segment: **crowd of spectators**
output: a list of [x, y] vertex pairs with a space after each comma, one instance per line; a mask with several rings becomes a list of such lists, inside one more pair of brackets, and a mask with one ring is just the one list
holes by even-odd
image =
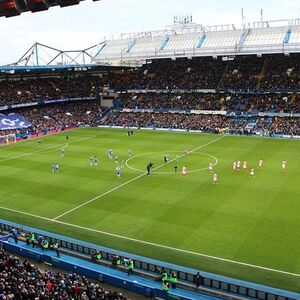
[[[240, 116], [239, 117], [222, 115], [208, 114], [196, 114], [174, 113], [144, 112], [120, 112], [110, 116], [103, 124], [113, 126], [133, 127], [142, 128], [142, 127], [155, 128], [181, 129], [188, 130], [197, 130], [205, 132], [217, 133], [225, 131], [233, 133], [250, 134], [254, 134], [257, 132], [266, 133], [269, 135], [279, 134], [294, 135], [300, 135], [300, 118], [282, 117], [273, 118], [269, 117], [254, 117], [250, 119]], [[247, 129], [248, 123], [254, 123], [255, 125], [252, 129]]]
[[300, 118], [282, 118], [276, 117], [278, 118], [275, 118], [269, 128], [268, 128], [270, 132], [275, 132], [287, 134], [292, 135], [296, 135], [300, 136]]
[[226, 61], [226, 65], [223, 76], [218, 85], [218, 88], [243, 89], [247, 89], [252, 90], [256, 89], [258, 82], [259, 76], [262, 71], [262, 67], [264, 63], [264, 59], [254, 56], [239, 56], [232, 60]]
[[300, 63], [299, 54], [293, 54], [286, 56], [277, 54], [275, 55], [265, 55], [261, 58], [254, 55], [248, 56], [237, 56], [232, 59], [226, 59], [207, 57], [198, 57], [190, 59], [186, 58], [180, 58], [175, 60], [169, 59], [162, 59], [154, 60], [150, 63], [144, 65], [140, 68], [133, 69], [119, 73], [112, 73], [103, 78], [103, 82], [113, 88], [122, 90], [127, 89], [215, 89], [250, 90], [273, 90], [300, 89]]
[[111, 74], [106, 78], [104, 78], [110, 86], [116, 89], [146, 88], [151, 89], [188, 89], [201, 88], [205, 89], [210, 88], [216, 88], [223, 73], [223, 64], [222, 60], [209, 57], [203, 57], [190, 59], [180, 58], [175, 60], [167, 59], [163, 59], [153, 60], [151, 64], [144, 64], [141, 68], [117, 74]]
[[51, 271], [43, 271], [38, 268], [27, 261], [7, 253], [2, 249], [0, 247], [0, 299], [7, 300], [27, 299], [38, 300], [48, 300], [52, 299], [63, 300], [67, 300], [71, 299], [78, 300], [100, 299], [107, 300], [126, 300], [126, 298], [120, 294], [103, 289], [97, 282], [93, 282], [84, 277], [72, 272], [64, 274], [62, 273]]
[[65, 103], [54, 104], [14, 109], [6, 112], [7, 114], [11, 112], [18, 113], [25, 117], [32, 124], [31, 128], [18, 130], [8, 130], [2, 131], [2, 134], [15, 133], [34, 132], [36, 133], [56, 129], [80, 126], [96, 126], [101, 117], [103, 110], [98, 100], [84, 100], [82, 101], [76, 101]]
[[[136, 108], [145, 109], [203, 110], [237, 112], [249, 112], [300, 113], [300, 95], [296, 93], [288, 93], [280, 90], [300, 88], [300, 54], [293, 54], [287, 56], [277, 54], [260, 56], [239, 56], [227, 59], [208, 57], [203, 57], [153, 60], [139, 68], [124, 69], [96, 76], [89, 75], [66, 77], [55, 77], [15, 80], [11, 77], [0, 82], [0, 106], [54, 99], [92, 97], [99, 99], [99, 94], [104, 88], [112, 88], [116, 90], [133, 89], [164, 89], [167, 93], [157, 93], [153, 92], [132, 94], [126, 93], [119, 93], [117, 101], [122, 107], [132, 109]], [[33, 125], [32, 131], [41, 131], [61, 127], [84, 125], [97, 125], [101, 112], [99, 101], [83, 101], [79, 102], [65, 103], [14, 109], [4, 113], [17, 112], [26, 117]], [[122, 115], [118, 114], [108, 119], [108, 123], [126, 126], [153, 126], [205, 130], [213, 130], [224, 127], [242, 127], [246, 124], [238, 124], [223, 116], [212, 116], [173, 114], [143, 114], [139, 115], [127, 113]], [[297, 132], [298, 121], [280, 118], [281, 122], [274, 120], [272, 127], [267, 122], [257, 122], [259, 127], [266, 127], [275, 131], [284, 129], [287, 133], [289, 124], [293, 127], [289, 132]], [[206, 94], [195, 89], [217, 89], [216, 94], [209, 90]], [[176, 89], [187, 89], [191, 92], [176, 91]], [[218, 92], [218, 89], [229, 89], [225, 92]], [[252, 92], [259, 89], [261, 92]]]
[[210, 93], [187, 93], [183, 94], [165, 93], [162, 94], [158, 93], [148, 93], [146, 94], [120, 94], [118, 98], [124, 108], [128, 108], [133, 109], [137, 108], [146, 109], [165, 109], [188, 110], [221, 110], [225, 107], [226, 95], [217, 93], [214, 94]]
[[135, 127], [171, 128], [174, 129], [202, 130], [208, 132], [217, 132], [221, 129], [227, 126], [227, 120], [226, 116], [216, 115], [201, 115], [191, 114], [169, 113], [148, 113], [146, 112], [142, 113], [126, 112], [115, 114], [105, 121], [105, 124], [114, 126]]
[[75, 97], [84, 97], [97, 96], [103, 85], [118, 90], [139, 89], [211, 89], [252, 90], [279, 90], [300, 88], [300, 60], [299, 54], [293, 54], [289, 56], [277, 55], [266, 55], [262, 57], [253, 56], [238, 56], [233, 59], [224, 60], [220, 58], [204, 57], [169, 59], [157, 59], [138, 68], [125, 69], [111, 72], [97, 76], [86, 75], [82, 76], [41, 78], [16, 80], [13, 77], [0, 81], [0, 106], [16, 103], [34, 102], [39, 99], [51, 99]]
[[267, 90], [272, 89], [279, 90], [283, 88], [290, 89], [300, 89], [300, 62], [298, 54], [291, 54], [290, 56], [276, 55], [271, 55], [267, 56], [265, 63], [265, 68], [261, 79], [259, 88]]
[[268, 111], [275, 112], [296, 113], [300, 113], [300, 94], [263, 94], [259, 95], [253, 94], [240, 94], [218, 93], [165, 93], [155, 93], [130, 94], [121, 94], [117, 97], [122, 107], [133, 109], [165, 109], [188, 110], [222, 110], [238, 112], [249, 112], [256, 111], [263, 112]]
[[28, 103], [40, 100], [58, 99], [82, 97], [95, 97], [97, 93], [97, 88], [100, 84], [99, 78], [94, 76], [86, 76], [84, 77], [75, 77], [67, 78], [69, 77], [57, 78], [58, 77], [50, 78], [42, 78], [18, 80], [6, 80], [0, 81], [0, 106], [23, 103]]

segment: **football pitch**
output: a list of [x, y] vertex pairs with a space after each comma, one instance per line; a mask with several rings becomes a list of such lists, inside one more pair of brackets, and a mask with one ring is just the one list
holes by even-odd
[[[6, 219], [117, 249], [206, 271], [296, 291], [300, 290], [300, 158], [300, 141], [296, 140], [202, 134], [136, 130], [133, 136], [128, 136], [124, 130], [92, 128], [83, 128], [54, 135], [0, 147], [0, 217]], [[248, 170], [232, 171], [232, 162], [238, 160], [248, 162]], [[208, 163], [212, 163], [219, 178], [218, 184], [213, 184], [213, 173], [208, 171]], [[109, 148], [119, 157], [118, 164], [107, 156]], [[51, 173], [51, 163], [58, 163], [60, 167], [59, 174]], [[150, 161], [155, 164], [150, 176], [146, 175], [146, 166]], [[98, 166], [90, 166], [90, 157], [96, 155], [99, 160]], [[120, 178], [116, 174], [116, 166], [124, 162]], [[281, 160], [286, 160], [288, 168], [285, 172], [281, 170]], [[182, 166], [187, 166], [188, 176], [181, 176]], [[249, 177], [250, 167], [255, 168], [255, 177]], [[265, 162], [260, 170], [257, 164], [261, 158]], [[164, 163], [164, 157], [167, 153], [170, 162]], [[178, 173], [174, 171], [174, 164], [178, 164]], [[132, 150], [132, 157], [128, 157], [128, 149]], [[61, 148], [65, 148], [65, 155], [61, 155]]]

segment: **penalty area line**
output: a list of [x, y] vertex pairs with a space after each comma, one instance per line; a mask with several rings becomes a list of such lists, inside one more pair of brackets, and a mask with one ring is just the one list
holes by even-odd
[[[29, 156], [35, 153], [50, 152], [58, 150], [63, 146], [67, 147], [70, 144], [93, 138], [94, 136], [90, 136], [88, 137], [87, 137], [69, 142], [69, 143], [60, 144], [51, 146], [41, 149], [36, 150], [31, 152], [29, 152], [14, 156], [12, 156], [8, 158], [0, 160], [0, 163], [3, 162], [9, 161], [15, 159], [21, 158], [24, 157]], [[50, 150], [53, 149], [55, 150]]]
[[[99, 199], [119, 189], [128, 184], [137, 180], [142, 177], [146, 176], [148, 172], [143, 172], [143, 173], [119, 185], [118, 185], [111, 189], [87, 201], [55, 217], [53, 220], [56, 220], [70, 213]], [[217, 142], [217, 141], [227, 136], [224, 135], [222, 136], [217, 138], [211, 141], [197, 147], [185, 154], [180, 155], [178, 158], [180, 158], [184, 156], [194, 152], [213, 143]], [[167, 164], [171, 163], [173, 161], [177, 159], [175, 158], [173, 159], [172, 159], [168, 162], [164, 164], [162, 164], [155, 168], [153, 168], [154, 171], [161, 168]]]
[[75, 228], [92, 232], [109, 236], [121, 239], [138, 243], [155, 247], [174, 251], [193, 255], [209, 259], [211, 259], [238, 265], [271, 272], [287, 275], [300, 278], [300, 274], [274, 269], [270, 268], [233, 260], [219, 257], [187, 250], [159, 244], [151, 242], [133, 238], [128, 237], [120, 235], [99, 230], [78, 225], [57, 220], [25, 212], [6, 207], [0, 206], [0, 209], [16, 213], [21, 214], [32, 217], [45, 220], [51, 222]]

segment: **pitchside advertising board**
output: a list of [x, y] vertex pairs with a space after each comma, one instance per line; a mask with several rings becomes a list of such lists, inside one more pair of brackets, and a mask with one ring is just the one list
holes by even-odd
[[32, 125], [26, 118], [19, 114], [15, 113], [12, 113], [7, 115], [1, 114], [0, 115], [0, 130], [17, 129], [29, 128]]

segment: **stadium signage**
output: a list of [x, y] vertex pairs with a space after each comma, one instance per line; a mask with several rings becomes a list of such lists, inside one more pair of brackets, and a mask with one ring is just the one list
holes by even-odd
[[12, 108], [25, 107], [34, 106], [38, 104], [37, 102], [29, 102], [31, 103], [27, 103], [15, 104], [8, 107], [8, 108]]
[[26, 107], [35, 106], [42, 104], [58, 103], [63, 102], [75, 101], [90, 100], [94, 100], [97, 98], [95, 97], [79, 97], [75, 98], [71, 98], [55, 99], [48, 100], [40, 99], [39, 102], [22, 103], [18, 104], [8, 105], [2, 106], [0, 107], [0, 111], [3, 111], [14, 108]]
[[118, 93], [216, 93], [216, 90], [214, 89], [130, 89], [128, 90], [120, 90], [116, 92]]
[[135, 108], [137, 109], [131, 109], [125, 108], [120, 111], [122, 112], [131, 112], [138, 113], [136, 112], [143, 113], [145, 112], [150, 113], [172, 113], [191, 114], [207, 114], [222, 115], [226, 115], [227, 113], [227, 111], [222, 111], [204, 110], [180, 110], [168, 109], [170, 110], [164, 109], [141, 109]]
[[0, 111], [3, 111], [8, 109], [9, 108], [6, 104], [6, 106], [2, 106], [0, 107]]
[[46, 104], [51, 103], [55, 103], [66, 102], [73, 101], [90, 100], [94, 100], [97, 98], [95, 97], [76, 97], [74, 98], [69, 98], [57, 99], [45, 100], [41, 100], [40, 104], [41, 103], [45, 103]]
[[31, 102], [29, 103], [24, 103], [18, 104], [8, 105], [2, 106], [0, 107], [0, 111], [3, 111], [14, 108], [23, 107], [35, 106], [39, 103], [35, 102]]
[[221, 111], [205, 110], [191, 110], [191, 113], [194, 114], [205, 114], [220, 115], [226, 115], [227, 113], [227, 111]]

